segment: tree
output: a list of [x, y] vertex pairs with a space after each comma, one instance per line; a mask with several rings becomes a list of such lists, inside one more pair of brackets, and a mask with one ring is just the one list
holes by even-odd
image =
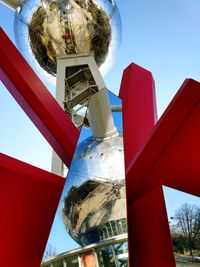
[[172, 238], [174, 250], [175, 252], [180, 254], [184, 254], [184, 251], [186, 247], [186, 241], [182, 233], [176, 231], [172, 231]]
[[177, 247], [177, 242], [181, 240], [181, 246], [183, 246], [190, 252], [190, 256], [194, 257], [193, 256], [193, 254], [194, 250], [199, 249], [200, 235], [200, 208], [199, 208], [195, 205], [183, 204], [180, 209], [176, 211], [174, 219], [176, 220], [176, 230], [177, 228], [176, 234], [178, 233], [178, 240], [176, 235], [175, 241]]

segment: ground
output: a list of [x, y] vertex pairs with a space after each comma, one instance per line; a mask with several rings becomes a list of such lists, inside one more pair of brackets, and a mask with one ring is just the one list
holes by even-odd
[[179, 267], [200, 267], [200, 262], [192, 262], [192, 261], [191, 257], [183, 256], [176, 256], [176, 266]]

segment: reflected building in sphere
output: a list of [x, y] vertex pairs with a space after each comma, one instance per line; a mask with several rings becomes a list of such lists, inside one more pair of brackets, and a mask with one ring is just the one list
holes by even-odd
[[74, 158], [68, 174], [65, 188], [63, 193], [64, 197], [61, 207], [62, 217], [67, 230], [76, 242], [83, 246], [98, 242], [127, 232], [126, 221], [126, 202], [124, 174], [124, 162], [123, 139], [121, 135], [119, 135], [103, 141], [97, 141], [90, 137], [79, 144], [76, 150]]
[[55, 76], [57, 71], [57, 58], [64, 55], [76, 55], [82, 53], [89, 53], [93, 52], [96, 63], [101, 68], [107, 68], [113, 59], [113, 55], [118, 48], [121, 37], [121, 26], [119, 14], [117, 7], [114, 1], [104, 0], [29, 0], [27, 1], [20, 1], [15, 16], [15, 35], [18, 46], [25, 57], [31, 64], [37, 66], [37, 70], [41, 68], [48, 73]]

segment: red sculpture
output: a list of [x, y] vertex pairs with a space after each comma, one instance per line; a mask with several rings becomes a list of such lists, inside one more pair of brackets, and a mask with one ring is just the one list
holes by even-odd
[[[199, 121], [200, 113], [200, 83], [187, 79], [155, 127], [156, 115], [154, 85], [151, 73], [132, 63], [124, 72], [120, 93], [123, 104], [124, 137], [127, 195], [128, 225], [129, 255], [129, 267], [176, 267], [162, 188], [165, 185], [200, 197], [200, 182], [199, 178], [200, 172], [200, 125]], [[36, 267], [40, 265], [45, 246], [59, 199], [63, 185], [63, 179], [57, 176], [16, 160], [0, 153], [0, 167], [1, 181], [0, 208], [1, 212], [0, 225], [1, 247], [1, 266], [10, 266], [10, 257], [15, 266], [23, 267], [32, 266]], [[0, 30], [0, 76], [2, 81], [8, 89], [64, 162], [69, 166], [72, 159], [78, 136], [78, 132], [66, 115], [25, 61], [2, 30]]]

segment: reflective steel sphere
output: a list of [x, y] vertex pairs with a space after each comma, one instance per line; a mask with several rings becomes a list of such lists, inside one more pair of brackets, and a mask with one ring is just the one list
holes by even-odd
[[67, 179], [62, 198], [61, 211], [63, 221], [69, 234], [81, 245], [85, 245], [100, 241], [110, 237], [119, 235], [127, 232], [126, 221], [126, 208], [124, 162], [123, 140], [121, 135], [100, 142], [96, 141], [91, 137], [79, 144], [76, 150], [74, 159], [70, 168]]
[[30, 63], [30, 59], [41, 67], [50, 74], [56, 75], [56, 61], [57, 57], [67, 54], [88, 53], [93, 52], [97, 65], [100, 66], [112, 55], [120, 38], [120, 20], [118, 11], [116, 5], [113, 0], [28, 0], [23, 2], [16, 11], [15, 22], [15, 34], [16, 40], [21, 52]]

